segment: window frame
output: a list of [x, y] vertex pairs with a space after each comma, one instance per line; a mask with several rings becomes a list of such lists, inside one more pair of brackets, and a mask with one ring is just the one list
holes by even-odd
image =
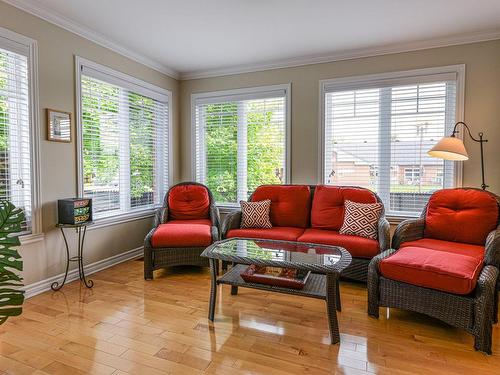
[[[77, 165], [77, 195], [82, 198], [84, 192], [83, 169], [83, 135], [82, 112], [82, 94], [81, 85], [82, 67], [88, 68], [96, 72], [113, 80], [124, 81], [132, 85], [163, 95], [167, 97], [168, 117], [167, 132], [167, 145], [169, 154], [167, 164], [168, 173], [166, 191], [172, 184], [172, 91], [157, 86], [139, 79], [133, 76], [118, 71], [106, 66], [75, 55], [76, 120]], [[133, 210], [111, 214], [94, 220], [96, 224], [91, 227], [91, 229], [133, 221], [153, 216], [157, 210], [163, 203], [163, 197], [158, 204], [148, 208]], [[138, 94], [145, 94], [138, 91]]]
[[[240, 95], [249, 96], [263, 94], [267, 92], [281, 90], [285, 91], [285, 178], [284, 184], [290, 184], [291, 180], [291, 120], [291, 83], [261, 86], [256, 86], [244, 88], [204, 92], [191, 94], [191, 149], [192, 153], [191, 162], [191, 179], [196, 182], [196, 150], [197, 146], [196, 141], [196, 134], [197, 130], [196, 119], [196, 111], [197, 101], [201, 99], [214, 99]], [[239, 204], [219, 203], [216, 205], [224, 211], [222, 212], [228, 212], [240, 206]]]
[[16, 53], [23, 54], [27, 57], [28, 63], [28, 72], [29, 108], [30, 122], [29, 126], [30, 130], [30, 142], [31, 162], [30, 166], [31, 184], [31, 232], [20, 236], [21, 245], [27, 244], [40, 241], [44, 239], [44, 233], [42, 232], [41, 195], [40, 173], [41, 169], [40, 144], [40, 122], [39, 107], [38, 74], [38, 48], [37, 41], [33, 39], [1, 27], [0, 28], [0, 47]]
[[[418, 80], [429, 76], [437, 75], [456, 74], [456, 97], [455, 122], [463, 121], [464, 117], [465, 75], [465, 64], [454, 65], [390, 72], [375, 74], [360, 75], [329, 79], [319, 80], [319, 123], [320, 129], [319, 133], [318, 162], [318, 184], [325, 184], [324, 168], [325, 170], [325, 134], [326, 130], [325, 107], [326, 93], [333, 91], [328, 88], [335, 87], [339, 90], [345, 89], [348, 90], [375, 87], [392, 82], [393, 85], [402, 84], [413, 84], [418, 83]], [[461, 187], [463, 182], [463, 161], [454, 162], [454, 187]], [[395, 215], [388, 215], [387, 217], [390, 222], [396, 224], [406, 219], [415, 218], [415, 216]], [[463, 132], [459, 132], [458, 138], [463, 139]]]

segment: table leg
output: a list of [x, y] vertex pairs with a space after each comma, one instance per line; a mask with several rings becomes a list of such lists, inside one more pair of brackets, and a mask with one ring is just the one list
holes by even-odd
[[338, 274], [328, 273], [326, 276], [326, 298], [327, 312], [330, 332], [331, 344], [335, 344], [340, 342], [340, 336], [338, 323], [336, 309], [337, 311], [337, 298], [338, 278]]
[[51, 284], [51, 288], [53, 291], [57, 291], [61, 289], [64, 285], [66, 281], [68, 273], [70, 260], [69, 252], [69, 248], [66, 236], [65, 235], [63, 228], [60, 228], [64, 240], [66, 252], [66, 260], [67, 260], [64, 278], [60, 284], [56, 281]]
[[236, 286], [232, 285], [231, 288], [231, 295], [237, 295], [238, 293], [238, 286]]
[[337, 277], [336, 282], [336, 307], [337, 311], [341, 312], [341, 302], [340, 293], [339, 280]]
[[87, 280], [85, 276], [84, 270], [83, 259], [83, 251], [84, 243], [86, 232], [87, 227], [85, 226], [83, 229], [83, 235], [80, 243], [80, 236], [81, 228], [78, 229], [80, 229], [79, 234], [79, 245], [78, 243], [79, 249], [78, 247], [79, 253], [79, 266], [81, 271], [80, 275], [80, 279], [84, 282], [84, 285], [88, 288], [92, 288], [94, 284], [93, 280]]
[[208, 319], [212, 322], [214, 321], [215, 309], [217, 293], [217, 270], [216, 272], [217, 265], [217, 261], [214, 259], [210, 258], [209, 260], [211, 277], [211, 288], [209, 306], [209, 310]]

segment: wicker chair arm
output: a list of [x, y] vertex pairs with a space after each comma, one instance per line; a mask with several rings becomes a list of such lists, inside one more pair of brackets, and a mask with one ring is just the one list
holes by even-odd
[[212, 225], [211, 230], [212, 241], [215, 242], [220, 240], [220, 235], [218, 226], [213, 226]]
[[154, 218], [154, 222], [153, 224], [154, 228], [155, 228], [161, 224], [165, 223], [168, 219], [168, 208], [164, 207], [160, 207], [156, 212]]
[[147, 249], [151, 249], [152, 247], [152, 241], [151, 243], [152, 237], [156, 229], [156, 226], [149, 231], [145, 238], [144, 243], [144, 248]]
[[388, 221], [385, 217], [379, 219], [378, 226], [378, 233], [379, 251], [382, 252], [390, 248], [390, 225]]
[[397, 251], [393, 249], [388, 249], [373, 258], [370, 262], [368, 268], [367, 286], [368, 292], [368, 313], [370, 316], [378, 318], [379, 314], [379, 277], [380, 279], [379, 265], [382, 260], [390, 256]]
[[410, 219], [402, 221], [397, 227], [394, 233], [392, 241], [392, 248], [399, 249], [401, 243], [421, 239], [424, 235], [425, 219], [421, 218], [417, 219]]
[[496, 230], [491, 231], [487, 237], [485, 247], [485, 265], [493, 265], [500, 269], [500, 225]]
[[222, 224], [221, 231], [221, 238], [226, 238], [227, 232], [232, 229], [235, 229], [240, 228], [241, 218], [241, 210], [235, 210], [226, 215], [226, 216]]

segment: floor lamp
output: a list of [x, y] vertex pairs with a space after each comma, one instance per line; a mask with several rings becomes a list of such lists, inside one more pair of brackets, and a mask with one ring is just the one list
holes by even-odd
[[467, 131], [470, 137], [474, 142], [478, 142], [480, 144], [481, 164], [482, 182], [481, 187], [484, 191], [488, 187], [485, 183], [484, 161], [483, 144], [489, 140], [483, 139], [483, 132], [478, 133], [479, 138], [473, 137], [469, 128], [464, 122], [457, 122], [454, 127], [452, 134], [448, 137], [443, 137], [433, 148], [428, 151], [429, 156], [435, 157], [447, 160], [458, 161], [463, 161], [469, 159], [467, 151], [462, 140], [455, 135], [459, 132], [457, 129], [458, 125], [462, 125]]

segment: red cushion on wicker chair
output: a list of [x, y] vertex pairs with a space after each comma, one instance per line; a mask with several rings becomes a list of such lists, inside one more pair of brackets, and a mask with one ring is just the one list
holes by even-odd
[[328, 245], [340, 246], [346, 249], [353, 257], [371, 258], [379, 253], [379, 244], [377, 240], [351, 235], [342, 235], [335, 231], [316, 229], [306, 229], [303, 235], [299, 237], [298, 242], [304, 242]]
[[487, 237], [488, 233], [496, 228], [498, 224], [498, 205], [496, 199], [490, 194], [484, 191], [472, 189], [446, 189], [435, 192], [430, 198], [425, 219], [425, 237], [439, 239], [449, 241], [460, 242], [479, 245], [484, 245]]
[[278, 227], [298, 227], [303, 228], [308, 227], [310, 210], [310, 190], [309, 186], [303, 185], [263, 185], [258, 187], [252, 195], [252, 201], [262, 201], [267, 199], [271, 199], [271, 207], [270, 216], [272, 225]]
[[446, 251], [458, 254], [471, 256], [472, 257], [483, 259], [484, 255], [485, 247], [483, 246], [456, 242], [446, 241], [428, 238], [424, 238], [417, 240], [413, 241], [405, 242], [400, 245], [400, 248], [407, 247], [421, 247], [441, 251]]
[[475, 289], [476, 283], [483, 266], [483, 260], [479, 258], [448, 252], [417, 247], [404, 247], [389, 257], [382, 260], [380, 264], [380, 271], [384, 277], [395, 280], [419, 286], [443, 291], [455, 294], [467, 295]]
[[289, 241], [296, 241], [305, 230], [301, 228], [291, 227], [273, 227], [268, 229], [260, 228], [230, 229], [227, 233], [225, 238], [235, 238], [233, 237], [267, 239]]
[[319, 229], [326, 229], [338, 231], [342, 226], [344, 218], [344, 201], [349, 200], [358, 203], [376, 203], [377, 200], [374, 194], [369, 190], [360, 188], [319, 185], [315, 189], [312, 205], [311, 214], [311, 227]]
[[212, 243], [211, 226], [211, 221], [207, 219], [201, 219], [197, 220], [173, 220], [164, 224], [160, 224], [153, 234], [151, 241], [153, 248], [165, 248], [190, 247], [204, 247], [208, 246]]
[[209, 218], [209, 210], [210, 202], [208, 190], [204, 186], [196, 185], [178, 185], [171, 188], [168, 194], [169, 218], [173, 220], [205, 219]]

